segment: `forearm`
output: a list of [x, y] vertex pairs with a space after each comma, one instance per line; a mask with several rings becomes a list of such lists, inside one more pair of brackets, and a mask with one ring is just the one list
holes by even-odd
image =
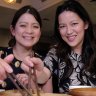
[[37, 73], [37, 81], [39, 84], [43, 84], [50, 78], [51, 74], [50, 70], [48, 68], [44, 67], [42, 71], [40, 72], [37, 71], [36, 75]]
[[42, 85], [42, 91], [46, 93], [52, 93], [53, 91], [52, 81], [52, 77], [49, 79], [48, 80], [45, 84]]

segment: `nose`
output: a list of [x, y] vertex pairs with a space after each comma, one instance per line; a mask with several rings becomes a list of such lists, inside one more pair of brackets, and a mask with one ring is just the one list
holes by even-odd
[[26, 29], [26, 32], [32, 34], [33, 33], [33, 29], [32, 26], [28, 26]]
[[67, 26], [67, 33], [66, 31], [67, 35], [73, 34], [72, 33], [72, 28], [69, 26]]

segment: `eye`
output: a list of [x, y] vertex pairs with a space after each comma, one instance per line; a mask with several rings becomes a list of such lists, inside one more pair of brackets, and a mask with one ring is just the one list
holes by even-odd
[[78, 24], [79, 23], [72, 23], [72, 26], [74, 26]]
[[41, 27], [38, 25], [32, 25], [34, 26], [32, 27], [37, 29]]
[[26, 27], [26, 25], [22, 24], [21, 23], [20, 27]]
[[59, 29], [62, 29], [66, 27], [65, 25], [61, 25], [60, 24]]
[[35, 28], [39, 28], [39, 26], [35, 26], [37, 25], [33, 26]]

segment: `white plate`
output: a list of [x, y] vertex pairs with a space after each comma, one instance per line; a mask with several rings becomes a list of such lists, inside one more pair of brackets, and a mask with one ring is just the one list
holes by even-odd
[[92, 86], [69, 86], [69, 89], [81, 88], [92, 88]]

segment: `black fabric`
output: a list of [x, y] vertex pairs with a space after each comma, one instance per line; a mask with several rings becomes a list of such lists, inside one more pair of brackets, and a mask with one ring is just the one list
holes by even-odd
[[[15, 57], [10, 65], [13, 69], [13, 71], [15, 75], [19, 73], [23, 73], [25, 72], [21, 69], [20, 65], [21, 67], [21, 62], [23, 62], [17, 59]], [[9, 78], [8, 78], [4, 80], [4, 83], [0, 84], [0, 89], [10, 90], [15, 89], [16, 89], [15, 85], [13, 84]], [[9, 47], [0, 47], [0, 51], [2, 51], [3, 55], [2, 53], [1, 58], [5, 58], [7, 55], [12, 54], [13, 54], [13, 49]], [[35, 56], [37, 57], [41, 57], [39, 58], [43, 57], [35, 52]]]

